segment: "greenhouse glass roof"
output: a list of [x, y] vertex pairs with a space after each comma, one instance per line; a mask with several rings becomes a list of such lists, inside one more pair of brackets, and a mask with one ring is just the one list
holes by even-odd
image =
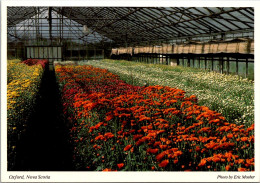
[[[50, 35], [50, 15], [51, 17], [51, 36], [56, 37], [61, 36], [67, 39], [81, 39], [86, 42], [111, 41], [120, 45], [130, 44], [135, 45], [143, 42], [164, 41], [183, 38], [188, 39], [196, 37], [225, 35], [228, 34], [239, 34], [240, 37], [247, 36], [253, 37], [254, 27], [254, 8], [250, 7], [51, 7], [8, 7], [8, 34], [17, 39], [23, 37], [22, 31], [20, 33], [16, 31], [24, 28], [20, 27], [27, 27], [38, 21], [38, 31], [48, 39]], [[83, 26], [88, 27], [88, 34], [84, 33]], [[63, 26], [58, 27], [61, 21], [63, 21]], [[36, 26], [30, 26], [33, 32]], [[49, 13], [51, 9], [51, 16]], [[13, 32], [15, 28], [16, 33]]]

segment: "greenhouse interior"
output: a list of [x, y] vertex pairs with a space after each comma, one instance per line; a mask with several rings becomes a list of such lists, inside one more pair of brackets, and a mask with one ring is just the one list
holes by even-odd
[[255, 171], [254, 135], [254, 7], [58, 7], [23, 7], [9, 6], [7, 10], [7, 163], [8, 171]]

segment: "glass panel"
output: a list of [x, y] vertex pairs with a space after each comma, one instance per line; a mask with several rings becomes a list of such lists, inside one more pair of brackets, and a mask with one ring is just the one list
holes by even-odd
[[230, 61], [230, 73], [234, 73], [235, 75], [236, 71], [236, 62], [232, 61]]
[[[213, 63], [214, 65], [213, 70], [217, 72], [219, 72], [219, 61], [218, 60], [214, 60]], [[217, 57], [216, 59], [218, 59]]]
[[53, 60], [51, 59], [53, 54], [53, 52], [52, 47], [48, 47], [49, 61], [50, 62]]
[[34, 55], [35, 53], [34, 58], [39, 58], [39, 51], [38, 47], [34, 47]]
[[53, 47], [53, 53], [52, 58], [54, 58], [54, 60], [58, 57], [57, 48], [58, 47]]
[[44, 47], [39, 47], [39, 58], [42, 59], [43, 57], [43, 55]]
[[44, 53], [43, 58], [48, 58], [48, 48], [46, 47], [44, 47]]
[[241, 76], [245, 77], [246, 75], [246, 63], [244, 62], [239, 62], [238, 65], [238, 74]]
[[248, 63], [248, 78], [252, 80], [254, 80], [254, 63]]
[[61, 49], [61, 47], [58, 47], [58, 59], [59, 57], [61, 61], [62, 56]]
[[27, 47], [27, 58], [31, 58], [30, 57], [31, 52], [30, 47]]

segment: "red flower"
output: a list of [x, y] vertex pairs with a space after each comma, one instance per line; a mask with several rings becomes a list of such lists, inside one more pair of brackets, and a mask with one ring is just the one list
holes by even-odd
[[113, 119], [113, 115], [106, 116], [106, 119], [104, 120], [109, 121], [112, 119]]
[[159, 165], [159, 167], [166, 167], [168, 165], [169, 161], [170, 160], [163, 160]]
[[196, 146], [196, 147], [195, 151], [199, 152], [201, 150], [199, 146]]
[[213, 163], [214, 161], [215, 163], [220, 161], [221, 159], [218, 157], [213, 157], [212, 159]]
[[241, 137], [241, 141], [246, 142], [244, 141], [248, 141], [248, 137]]
[[200, 167], [205, 165], [207, 163], [206, 159], [202, 159], [198, 166], [200, 166]]
[[132, 154], [134, 151], [134, 147], [132, 147], [130, 151]]
[[102, 135], [98, 135], [100, 136], [95, 137], [95, 140], [104, 140], [104, 136]]
[[111, 171], [113, 170], [107, 168], [103, 170], [104, 172], [107, 171]]
[[231, 167], [232, 166], [228, 165], [224, 168], [228, 171], [229, 171]]
[[231, 131], [235, 132], [239, 131], [239, 128], [235, 128]]
[[238, 164], [240, 164], [244, 163], [244, 159], [238, 159]]
[[233, 136], [232, 132], [231, 134], [230, 132], [227, 136], [228, 138], [232, 138]]
[[124, 149], [124, 151], [128, 151], [132, 146], [133, 145], [127, 145]]
[[156, 156], [157, 161], [160, 161], [166, 154], [164, 150], [163, 152], [162, 152]]
[[162, 144], [160, 143], [162, 142], [158, 141], [156, 142], [155, 142], [153, 146], [155, 147]]
[[105, 134], [104, 133], [104, 137], [107, 139], [115, 137], [113, 136], [115, 135], [110, 132], [109, 132]]
[[167, 148], [169, 146], [165, 145], [159, 145], [159, 147], [163, 150]]
[[238, 168], [238, 171], [247, 171], [247, 169], [245, 168]]
[[124, 163], [119, 163], [121, 164], [117, 164], [117, 165], [120, 170], [123, 166], [124, 168]]
[[148, 153], [155, 154], [159, 151], [158, 150], [157, 148], [155, 149], [148, 148], [147, 151]]

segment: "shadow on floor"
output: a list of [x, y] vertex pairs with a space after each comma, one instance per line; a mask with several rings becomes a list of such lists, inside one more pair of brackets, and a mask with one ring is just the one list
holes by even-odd
[[72, 151], [68, 141], [69, 135], [67, 127], [66, 122], [63, 118], [62, 113], [62, 105], [60, 100], [60, 96], [58, 91], [58, 87], [56, 81], [55, 73], [52, 68], [45, 70], [40, 89], [39, 96], [35, 113], [29, 123], [27, 132], [26, 133], [17, 146], [17, 158], [16, 165], [14, 170], [19, 171], [67, 171], [72, 170]]

